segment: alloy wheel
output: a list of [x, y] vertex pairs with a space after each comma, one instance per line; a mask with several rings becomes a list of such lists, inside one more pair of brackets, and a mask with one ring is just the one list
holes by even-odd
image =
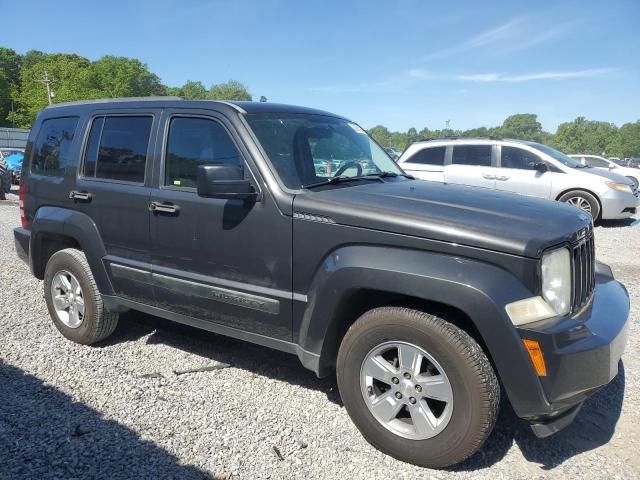
[[63, 270], [56, 273], [53, 278], [51, 285], [51, 293], [56, 314], [59, 320], [66, 326], [73, 329], [78, 328], [82, 323], [85, 312], [85, 306], [83, 292], [78, 280], [72, 273]]
[[451, 419], [453, 408], [453, 393], [451, 384], [444, 370], [434, 358], [422, 348], [407, 342], [391, 341], [378, 345], [367, 354], [361, 367], [360, 380], [362, 394], [369, 410], [376, 420], [391, 432], [402, 437], [414, 440], [422, 440], [434, 437], [444, 430]]

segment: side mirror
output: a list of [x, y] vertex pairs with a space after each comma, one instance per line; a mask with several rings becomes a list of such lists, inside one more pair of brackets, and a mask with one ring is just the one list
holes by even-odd
[[244, 178], [244, 167], [236, 165], [216, 164], [212, 165], [204, 165], [198, 166], [197, 173], [197, 195], [204, 197], [227, 199], [257, 199], [257, 193], [252, 186], [250, 181]]
[[612, 163], [609, 163], [609, 170], [613, 170], [615, 167], [616, 169], [616, 165]]
[[534, 165], [534, 170], [541, 173], [544, 173], [549, 171], [549, 167], [548, 167], [547, 163], [543, 162], [536, 162]]

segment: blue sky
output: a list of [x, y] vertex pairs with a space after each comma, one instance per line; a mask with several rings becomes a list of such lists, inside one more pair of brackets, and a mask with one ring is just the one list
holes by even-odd
[[399, 131], [414, 127], [443, 128], [447, 119], [453, 129], [498, 125], [510, 113], [537, 113], [545, 129], [554, 131], [558, 124], [580, 115], [619, 124], [640, 119], [640, 0], [525, 1], [515, 0], [442, 2], [411, 0], [384, 1], [236, 0], [212, 1], [174, 0], [90, 2], [71, 1], [47, 2], [4, 0], [2, 9], [5, 20], [0, 31], [0, 44], [22, 53], [32, 48], [50, 52], [74, 52], [94, 60], [105, 54], [138, 57], [168, 85], [181, 85], [187, 80], [202, 80], [207, 86], [233, 78], [244, 82], [256, 99], [263, 94], [271, 101], [312, 106], [348, 116], [368, 128], [380, 123]]

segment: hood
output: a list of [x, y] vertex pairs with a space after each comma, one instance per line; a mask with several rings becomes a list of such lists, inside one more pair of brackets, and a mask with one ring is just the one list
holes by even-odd
[[590, 168], [573, 169], [581, 173], [590, 174], [596, 175], [618, 183], [621, 183], [631, 185], [634, 183], [630, 181], [630, 179], [619, 173], [607, 169], [601, 168], [592, 167]]
[[447, 184], [418, 180], [392, 180], [384, 183], [368, 183], [356, 186], [337, 187], [297, 195], [294, 201], [294, 212], [325, 216], [339, 224], [409, 235], [493, 250], [516, 255], [538, 258], [544, 249], [570, 240], [576, 232], [591, 225], [591, 217], [572, 206], [552, 201], [482, 188]]

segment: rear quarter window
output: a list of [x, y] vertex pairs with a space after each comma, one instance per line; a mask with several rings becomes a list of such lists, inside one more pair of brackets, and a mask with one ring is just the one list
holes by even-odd
[[77, 156], [72, 155], [71, 147], [75, 136], [79, 117], [63, 117], [59, 118], [51, 118], [43, 121], [39, 131], [35, 142], [31, 165], [31, 172], [42, 175], [55, 176], [63, 176], [68, 169], [75, 171], [78, 160]]

